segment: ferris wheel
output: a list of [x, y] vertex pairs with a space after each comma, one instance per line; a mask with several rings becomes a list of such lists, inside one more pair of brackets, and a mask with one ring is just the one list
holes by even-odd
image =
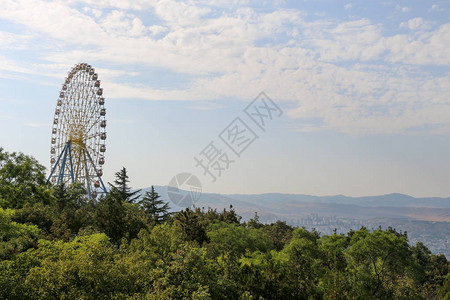
[[103, 90], [100, 86], [100, 81], [94, 68], [84, 62], [74, 66], [68, 74], [63, 85], [58, 98], [53, 121], [51, 144], [51, 172], [48, 179], [54, 184], [61, 183], [68, 184], [78, 182], [82, 184], [88, 192], [89, 198], [96, 198], [98, 194], [107, 192], [101, 177], [103, 173], [102, 168], [105, 162], [104, 154], [106, 150], [106, 110], [104, 106], [105, 100], [103, 96]]

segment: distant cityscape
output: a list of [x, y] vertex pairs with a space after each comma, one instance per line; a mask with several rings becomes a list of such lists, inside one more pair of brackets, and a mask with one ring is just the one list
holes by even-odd
[[[285, 220], [287, 224], [299, 227], [304, 227], [309, 230], [314, 229], [323, 235], [328, 235], [333, 234], [335, 230], [339, 234], [347, 233], [351, 230], [358, 230], [363, 226], [369, 229], [377, 229], [380, 225], [384, 230], [390, 226], [398, 231], [407, 232], [409, 241], [411, 245], [415, 245], [419, 241], [423, 243], [435, 254], [443, 254], [450, 258], [450, 228], [450, 224], [446, 222], [418, 221], [395, 219], [371, 219], [365, 220], [357, 219], [339, 218], [335, 216], [321, 216], [317, 214], [310, 214], [298, 219], [293, 218]], [[276, 222], [275, 218], [264, 222]]]

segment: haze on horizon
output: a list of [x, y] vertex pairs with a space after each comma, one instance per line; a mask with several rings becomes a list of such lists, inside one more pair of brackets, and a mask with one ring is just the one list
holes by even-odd
[[[450, 197], [450, 50], [450, 5], [448, 1], [289, 1], [213, 0], [209, 1], [141, 0], [137, 1], [79, 0], [2, 0], [0, 14], [0, 144], [6, 151], [20, 151], [33, 156], [49, 168], [51, 127], [58, 94], [67, 73], [74, 64], [85, 61], [97, 69], [106, 100], [108, 133], [104, 182], [113, 181], [115, 172], [124, 166], [128, 169], [132, 187], [167, 185], [173, 176], [182, 172], [194, 173], [201, 181], [204, 191], [230, 194], [239, 193], [286, 193], [357, 196], [402, 193], [417, 197]], [[193, 160], [213, 141], [233, 162], [213, 182]], [[257, 138], [238, 156], [227, 147], [219, 136], [237, 117], [253, 130]], [[262, 129], [249, 119], [244, 110], [262, 91], [282, 110]]]

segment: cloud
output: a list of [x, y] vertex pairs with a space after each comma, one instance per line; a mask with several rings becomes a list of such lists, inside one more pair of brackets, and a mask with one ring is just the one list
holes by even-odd
[[22, 66], [20, 63], [13, 60], [9, 59], [5, 56], [0, 54], [0, 72], [4, 72], [10, 75], [13, 75], [10, 73], [23, 73], [30, 74], [37, 73], [28, 67]]
[[[288, 116], [297, 120], [319, 119], [315, 124], [299, 122], [299, 130], [330, 130], [358, 134], [413, 132], [412, 128], [422, 127], [434, 132], [450, 131], [449, 104], [444, 95], [450, 94], [449, 72], [432, 74], [425, 67], [448, 67], [450, 63], [450, 23], [436, 24], [419, 17], [402, 22], [399, 27], [410, 29], [405, 33], [389, 32], [385, 25], [364, 17], [341, 20], [329, 18], [308, 19], [303, 11], [271, 7], [264, 10], [252, 9], [250, 1], [236, 1], [224, 10], [225, 2], [155, 0], [149, 1], [75, 1], [69, 2], [30, 0], [13, 1], [3, 0], [0, 19], [23, 26], [27, 36], [20, 49], [36, 48], [38, 62], [30, 65], [6, 58], [0, 62], [0, 70], [62, 78], [73, 63], [86, 61], [96, 65], [107, 97], [112, 98], [156, 100], [185, 100], [192, 101], [231, 98], [249, 101], [263, 90], [276, 101], [289, 103]], [[184, 76], [188, 83], [182, 86], [148, 82], [142, 77], [151, 71]], [[13, 45], [24, 33], [0, 32], [0, 45]], [[397, 6], [398, 11], [408, 12], [410, 8]], [[196, 110], [215, 106], [196, 105]], [[36, 72], [45, 69], [45, 73]]]
[[340, 23], [331, 27], [326, 27], [320, 26], [311, 28], [307, 35], [308, 43], [305, 47], [312, 46], [316, 52], [320, 53], [320, 58], [327, 61], [334, 61], [351, 60], [355, 61], [360, 60], [364, 61], [369, 60], [378, 59], [382, 53], [386, 50], [381, 33], [382, 29], [380, 25], [374, 25], [367, 18], [353, 21]]
[[144, 26], [142, 21], [138, 18], [130, 14], [126, 14], [122, 11], [114, 10], [104, 18], [101, 21], [101, 26], [105, 32], [110, 34], [112, 36], [126, 36], [137, 37], [145, 35], [149, 29]]
[[139, 74], [141, 73], [137, 72], [122, 70], [111, 69], [101, 68], [95, 68], [95, 71], [99, 74], [101, 74], [101, 78], [103, 79], [107, 79], [111, 80], [120, 77], [125, 77], [123, 76], [130, 77], [134, 77], [139, 76]]
[[105, 80], [101, 82], [105, 90], [105, 97], [110, 98], [134, 99], [155, 100], [178, 100], [207, 99], [194, 90], [173, 90], [175, 89], [167, 90], [157, 89], [149, 87], [144, 85], [134, 84], [128, 84], [122, 83], [120, 84], [110, 81]]
[[403, 6], [405, 7], [399, 6], [401, 5], [396, 5], [396, 9], [399, 10], [404, 13], [412, 11], [411, 10], [411, 8], [409, 7]]
[[433, 11], [437, 11], [440, 12], [445, 10], [441, 7], [441, 6], [437, 4], [433, 4], [431, 7], [432, 12]]
[[[2, 0], [2, 10], [0, 10], [0, 18], [24, 25], [35, 31], [59, 40], [63, 40], [72, 44], [83, 45], [95, 44], [106, 37], [105, 33], [98, 30], [98, 24], [91, 18], [76, 9], [70, 7], [59, 1], [35, 1], [31, 0], [14, 1]], [[23, 9], [25, 7], [28, 9]]]
[[15, 120], [16, 118], [14, 116], [10, 115], [0, 114], [0, 119], [2, 119]]
[[100, 18], [102, 16], [103, 12], [101, 10], [93, 8], [87, 7], [83, 7], [83, 11], [90, 13], [92, 13], [92, 15], [96, 18]]
[[429, 29], [431, 26], [430, 22], [425, 22], [421, 17], [417, 17], [409, 20], [406, 22], [402, 22], [400, 25], [400, 27], [408, 28], [411, 30], [424, 29]]
[[404, 35], [398, 35], [387, 38], [386, 43], [389, 52], [386, 59], [391, 62], [400, 62], [409, 64], [424, 65], [450, 66], [450, 52], [447, 50], [450, 45], [450, 23], [439, 26], [436, 30], [429, 32], [423, 32], [416, 36]]
[[3, 31], [0, 31], [0, 45], [1, 49], [6, 50], [6, 49], [13, 50], [22, 50], [27, 49], [27, 43], [31, 40], [31, 36], [24, 34], [21, 35]]

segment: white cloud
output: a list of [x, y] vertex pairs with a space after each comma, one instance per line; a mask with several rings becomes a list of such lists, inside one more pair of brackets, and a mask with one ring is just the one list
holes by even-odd
[[104, 18], [101, 21], [101, 27], [111, 36], [119, 36], [138, 37], [143, 36], [147, 33], [148, 29], [144, 26], [142, 21], [138, 18], [132, 15], [128, 15], [123, 12], [116, 10], [114, 10]]
[[432, 12], [433, 11], [436, 11], [441, 12], [439, 11], [444, 11], [444, 10], [441, 6], [437, 4], [433, 4], [431, 7]]
[[401, 5], [396, 5], [396, 9], [399, 10], [404, 13], [412, 11], [411, 10], [411, 8], [409, 7], [403, 6], [405, 7], [399, 6]]
[[136, 10], [136, 11], [151, 7], [151, 4], [156, 1], [140, 0], [129, 1], [127, 0], [67, 0], [66, 3], [69, 4], [74, 4], [81, 3], [90, 7], [97, 9], [111, 8], [125, 10]]
[[329, 61], [352, 60], [367, 60], [376, 59], [386, 50], [383, 43], [380, 26], [374, 25], [367, 19], [359, 20], [341, 23], [331, 28], [325, 28], [321, 27], [315, 28], [308, 34], [308, 44], [313, 45], [321, 55], [321, 59]]
[[108, 98], [142, 99], [149, 100], [179, 100], [202, 99], [203, 95], [197, 94], [195, 90], [169, 90], [155, 89], [144, 85], [132, 84], [119, 84], [111, 81], [103, 80], [102, 85], [105, 89], [105, 97]]
[[139, 72], [130, 71], [122, 70], [118, 70], [101, 68], [97, 68], [95, 69], [98, 74], [101, 74], [101, 77], [105, 79], [116, 79], [116, 78], [125, 76], [128, 77], [132, 76], [133, 77], [139, 76]]
[[21, 73], [32, 74], [36, 72], [30, 68], [22, 66], [18, 63], [15, 61], [9, 59], [3, 55], [0, 54], [0, 71], [3, 71], [17, 73]]
[[347, 3], [344, 7], [346, 10], [351, 9], [353, 5], [351, 4], [353, 3]]
[[[2, 8], [0, 11], [0, 18], [25, 25], [34, 31], [44, 34], [56, 39], [63, 40], [72, 44], [82, 45], [95, 44], [107, 37], [103, 32], [98, 30], [99, 27], [94, 20], [77, 10], [69, 7], [61, 2], [51, 1], [53, 2], [27, 0], [17, 1], [12, 1], [6, 0], [2, 2]], [[28, 9], [23, 9], [25, 7]]]
[[[29, 37], [24, 45], [28, 47], [44, 38], [51, 43], [48, 50], [39, 43], [41, 63], [25, 67], [12, 61], [0, 62], [0, 69], [31, 74], [48, 66], [46, 76], [63, 76], [72, 63], [82, 61], [114, 66], [97, 68], [106, 97], [157, 100], [208, 100], [228, 97], [249, 100], [264, 89], [275, 101], [289, 101], [294, 108], [286, 113], [293, 118], [321, 120], [320, 124], [307, 124], [299, 130], [327, 129], [356, 134], [388, 132], [414, 132], [414, 128], [425, 127], [435, 131], [450, 130], [449, 105], [445, 95], [450, 94], [449, 74], [431, 75], [421, 69], [421, 65], [449, 67], [450, 63], [450, 23], [440, 25], [432, 30], [429, 22], [419, 17], [404, 22], [401, 26], [410, 29], [407, 34], [387, 35], [383, 25], [364, 18], [341, 22], [331, 19], [306, 21], [301, 11], [290, 9], [275, 9], [263, 12], [241, 5], [247, 1], [236, 1], [236, 8], [219, 11], [215, 9], [225, 4], [220, 0], [205, 4], [167, 0], [138, 1], [131, 3], [127, 1], [75, 1], [70, 4], [34, 0], [10, 1], [4, 0], [0, 18], [23, 25]], [[183, 73], [191, 79], [190, 87], [163, 88], [149, 84], [126, 83], [121, 79], [133, 77], [139, 82], [142, 68], [162, 70], [166, 72]], [[11, 45], [20, 35], [0, 32], [0, 44]], [[149, 13], [153, 18], [144, 19], [139, 11]], [[79, 9], [75, 8], [80, 3], [91, 7]], [[404, 12], [409, 8], [397, 7]]]
[[93, 8], [87, 7], [83, 7], [83, 10], [88, 13], [91, 12], [94, 17], [98, 19], [99, 18], [102, 16], [103, 12], [101, 10]]
[[15, 120], [16, 118], [14, 116], [10, 115], [0, 114], [0, 119], [2, 119]]
[[213, 6], [230, 8], [228, 7], [233, 6], [231, 7], [240, 6], [246, 6], [250, 4], [250, 0], [200, 0], [195, 2], [198, 2], [196, 3], [208, 5]]
[[27, 45], [31, 38], [31, 36], [22, 34], [22, 35], [15, 34], [10, 32], [0, 31], [0, 48], [3, 50], [9, 49], [16, 50], [22, 50], [27, 49], [28, 45]]
[[408, 28], [411, 30], [416, 30], [420, 29], [425, 30], [430, 28], [431, 26], [431, 22], [425, 22], [421, 17], [417, 17], [409, 20], [406, 22], [402, 22], [400, 25], [400, 27]]
[[389, 53], [387, 59], [392, 62], [398, 62], [421, 65], [435, 65], [450, 66], [450, 53], [448, 50], [450, 46], [450, 23], [439, 26], [436, 30], [429, 32], [424, 32], [414, 37], [406, 35], [397, 35], [386, 39], [386, 43]]
[[190, 5], [186, 3], [180, 1], [166, 0], [160, 0], [155, 3], [154, 9], [156, 13], [159, 17], [170, 25], [176, 27], [193, 25], [198, 23], [200, 19], [211, 11], [209, 8], [203, 7], [202, 8], [194, 5]]

